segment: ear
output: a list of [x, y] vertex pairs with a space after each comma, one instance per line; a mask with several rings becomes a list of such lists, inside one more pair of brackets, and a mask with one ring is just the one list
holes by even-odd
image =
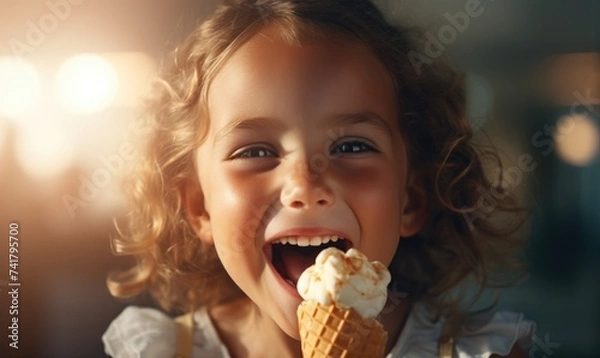
[[404, 194], [401, 225], [400, 232], [401, 237], [409, 237], [418, 233], [422, 228], [429, 213], [428, 197], [427, 192], [424, 187], [422, 181], [415, 176], [410, 176], [408, 182], [407, 188]]
[[186, 220], [198, 237], [205, 243], [211, 245], [213, 244], [213, 240], [210, 222], [210, 217], [205, 207], [204, 196], [197, 178], [194, 176], [186, 179], [178, 188], [182, 202], [182, 206]]

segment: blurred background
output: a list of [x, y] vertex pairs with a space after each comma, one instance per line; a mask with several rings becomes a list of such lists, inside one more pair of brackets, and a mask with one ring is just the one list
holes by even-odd
[[[126, 134], [140, 110], [140, 97], [163, 59], [216, 6], [214, 0], [101, 0], [0, 0], [0, 215], [2, 228], [0, 289], [1, 357], [104, 357], [100, 335], [126, 304], [152, 305], [146, 296], [125, 303], [111, 298], [105, 286], [106, 273], [126, 263], [110, 254], [109, 237], [114, 234], [113, 219], [123, 213], [123, 200], [118, 190], [120, 170], [129, 164], [131, 149]], [[515, 0], [379, 0], [375, 1], [393, 21], [424, 27], [432, 43], [422, 51], [423, 58], [434, 59], [439, 54], [448, 55], [467, 76], [469, 117], [477, 133], [486, 133], [512, 159], [507, 184], [521, 191], [534, 207], [526, 258], [532, 274], [526, 284], [506, 290], [499, 307], [523, 312], [539, 324], [534, 346], [526, 353], [531, 357], [598, 357], [600, 350], [600, 167], [600, 0]], [[8, 235], [10, 223], [18, 223], [19, 253], [18, 267], [19, 295], [19, 351], [8, 349], [7, 330], [9, 319]]]

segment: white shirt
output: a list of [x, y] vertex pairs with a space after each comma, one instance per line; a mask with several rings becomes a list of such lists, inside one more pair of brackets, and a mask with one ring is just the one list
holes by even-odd
[[[126, 308], [110, 325], [102, 338], [106, 353], [115, 358], [162, 358], [174, 356], [176, 347], [176, 330], [174, 320], [159, 310], [132, 306]], [[507, 355], [515, 344], [525, 348], [532, 344], [535, 331], [535, 323], [523, 319], [523, 314], [503, 311], [470, 316], [463, 328], [455, 344], [455, 350], [458, 358], [487, 358], [492, 354]], [[416, 304], [410, 314], [396, 343], [386, 358], [439, 358], [438, 343], [444, 321], [432, 322], [430, 313], [426, 311], [424, 305]], [[227, 349], [220, 340], [206, 309], [201, 309], [194, 314], [193, 357], [214, 358], [230, 358]]]

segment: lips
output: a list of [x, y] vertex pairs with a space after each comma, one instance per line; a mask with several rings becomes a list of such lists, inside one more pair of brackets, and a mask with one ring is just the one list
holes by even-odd
[[316, 256], [324, 249], [330, 247], [335, 247], [345, 252], [354, 245], [351, 241], [342, 236], [329, 234], [312, 236], [300, 235], [296, 236], [292, 235], [280, 237], [271, 241], [267, 244], [266, 255], [279, 275], [291, 286], [295, 287], [299, 277], [308, 267], [314, 264]]

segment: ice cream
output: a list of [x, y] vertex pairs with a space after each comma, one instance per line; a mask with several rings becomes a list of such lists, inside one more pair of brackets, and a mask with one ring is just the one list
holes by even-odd
[[316, 258], [316, 262], [302, 273], [297, 284], [297, 289], [301, 297], [306, 300], [316, 301], [324, 305], [329, 305], [335, 303], [342, 308], [354, 308], [363, 318], [375, 318], [384, 307], [387, 297], [387, 286], [391, 279], [390, 273], [384, 265], [378, 261], [370, 262], [364, 254], [353, 248], [346, 252], [330, 247], [320, 252]]
[[384, 307], [387, 297], [387, 286], [391, 279], [390, 273], [384, 265], [377, 261], [369, 262], [366, 256], [354, 248], [345, 253], [335, 248], [331, 247], [320, 252], [316, 258], [316, 262], [302, 273], [297, 284], [297, 290], [304, 300], [297, 309], [303, 355], [305, 358], [328, 357], [382, 357], [387, 340], [387, 333], [375, 318]]

